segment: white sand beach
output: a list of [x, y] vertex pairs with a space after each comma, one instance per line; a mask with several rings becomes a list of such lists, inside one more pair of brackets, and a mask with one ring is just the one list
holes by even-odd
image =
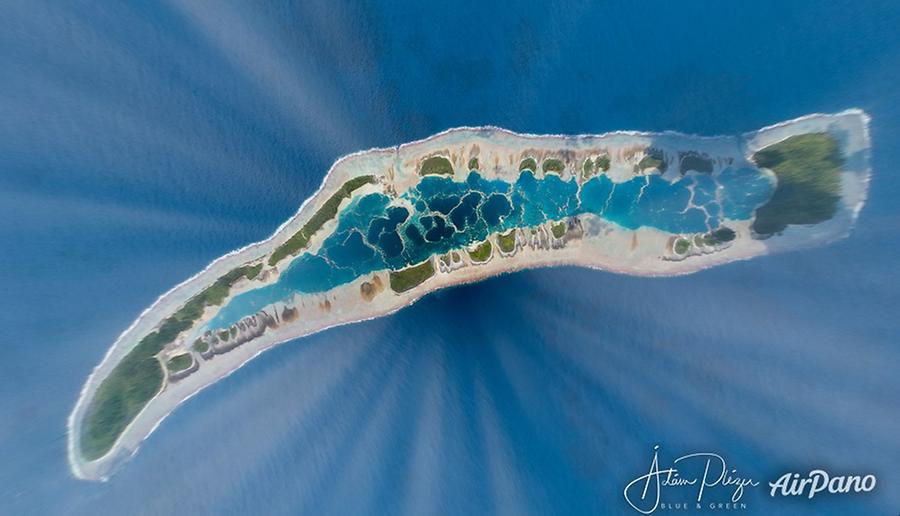
[[[84, 480], [104, 480], [139, 449], [142, 443], [177, 406], [275, 345], [333, 327], [388, 315], [437, 290], [523, 269], [570, 265], [640, 276], [668, 276], [691, 273], [721, 264], [774, 252], [819, 245], [847, 236], [865, 200], [870, 172], [868, 162], [868, 117], [858, 109], [834, 114], [815, 114], [768, 127], [739, 137], [700, 137], [671, 132], [661, 133], [618, 132], [601, 135], [523, 135], [492, 127], [452, 129], [423, 140], [385, 149], [374, 149], [344, 156], [331, 167], [317, 192], [267, 240], [238, 249], [212, 262], [202, 271], [166, 292], [120, 335], [86, 381], [68, 421], [68, 456], [73, 475]], [[220, 307], [208, 307], [198, 321], [162, 352], [167, 356], [190, 351], [199, 365], [196, 371], [177, 381], [166, 381], [161, 391], [142, 408], [105, 456], [89, 462], [80, 452], [80, 434], [88, 407], [101, 383], [144, 336], [156, 329], [165, 319], [224, 274], [245, 264], [264, 264], [259, 277], [234, 284], [224, 304], [238, 294], [276, 282], [291, 261], [290, 257], [271, 267], [266, 261], [270, 254], [303, 227], [333, 193], [354, 176], [375, 175], [378, 182], [363, 187], [353, 195], [369, 192], [402, 193], [420, 181], [419, 166], [426, 157], [441, 155], [451, 160], [456, 181], [463, 181], [468, 174], [469, 159], [478, 158], [480, 172], [485, 178], [515, 181], [521, 160], [530, 156], [540, 163], [548, 157], [563, 158], [567, 167], [559, 173], [563, 180], [579, 176], [584, 159], [608, 154], [612, 165], [606, 175], [615, 182], [627, 181], [636, 175], [635, 166], [650, 146], [674, 160], [680, 152], [693, 151], [707, 155], [714, 164], [713, 174], [731, 165], [746, 163], [756, 151], [795, 135], [825, 131], [836, 138], [846, 159], [841, 178], [841, 209], [831, 220], [810, 227], [795, 226], [766, 239], [754, 239], [750, 229], [751, 221], [725, 221], [737, 236], [727, 244], [680, 255], [672, 250], [673, 234], [649, 228], [627, 230], [593, 215], [579, 215], [578, 228], [571, 228], [564, 238], [554, 239], [543, 227], [544, 237], [531, 243], [531, 232], [523, 231], [515, 251], [507, 255], [497, 252], [497, 234], [490, 237], [495, 249], [486, 263], [474, 263], [461, 251], [462, 264], [449, 270], [440, 270], [435, 256], [435, 275], [406, 292], [396, 293], [389, 286], [388, 271], [374, 272], [320, 294], [297, 295], [271, 308], [271, 313], [282, 313], [286, 307], [298, 310], [294, 320], [279, 320], [279, 324], [229, 351], [206, 359], [189, 348]], [[313, 236], [306, 251], [315, 251], [337, 225], [332, 219]], [[678, 177], [678, 166], [669, 166], [663, 177]]]

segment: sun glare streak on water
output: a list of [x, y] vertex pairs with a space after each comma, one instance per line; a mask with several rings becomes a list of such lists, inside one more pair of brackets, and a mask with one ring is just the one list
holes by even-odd
[[[6, 336], [0, 370], [0, 506], [1, 514], [197, 514], [394, 513], [622, 513], [622, 486], [645, 469], [654, 443], [672, 455], [699, 450], [722, 452], [737, 467], [763, 477], [822, 466], [838, 472], [873, 470], [883, 488], [870, 497], [790, 506], [798, 514], [886, 513], [900, 505], [896, 465], [900, 384], [891, 365], [898, 361], [898, 186], [890, 172], [898, 161], [900, 10], [890, 2], [853, 5], [837, 2], [676, 5], [632, 3], [456, 4], [306, 1], [127, 4], [12, 0], [0, 5], [0, 240], [0, 283], [6, 290], [0, 317]], [[110, 343], [157, 296], [231, 249], [265, 238], [315, 190], [332, 161], [344, 153], [416, 140], [452, 126], [490, 124], [530, 133], [580, 133], [633, 129], [732, 134], [815, 111], [834, 111], [858, 105], [873, 115], [873, 178], [871, 197], [851, 238], [833, 246], [736, 264], [681, 278], [640, 279], [569, 268], [518, 273], [434, 294], [391, 317], [329, 331], [280, 346], [180, 407], [108, 484], [90, 484], [73, 480], [66, 470], [64, 424], [78, 389]], [[759, 490], [747, 514], [766, 513], [771, 501]]]
[[283, 45], [271, 40], [277, 32], [261, 25], [260, 19], [245, 6], [234, 4], [230, 6], [187, 0], [177, 0], [172, 4], [187, 17], [211, 43], [220, 48], [226, 59], [233, 63], [234, 68], [246, 74], [255, 85], [257, 94], [271, 98], [286, 117], [291, 117], [295, 131], [300, 138], [313, 139], [323, 139], [327, 145], [334, 147], [336, 142], [342, 142], [352, 147], [358, 147], [363, 140], [357, 136], [357, 126], [344, 108], [345, 104], [330, 91], [316, 82], [316, 74], [307, 72], [311, 67], [295, 65], [291, 58], [283, 54]]

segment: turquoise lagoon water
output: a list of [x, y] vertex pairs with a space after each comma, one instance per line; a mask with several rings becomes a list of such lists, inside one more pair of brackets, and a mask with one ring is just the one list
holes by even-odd
[[208, 328], [226, 327], [274, 302], [285, 300], [295, 293], [321, 293], [372, 272], [385, 269], [398, 270], [438, 255], [482, 241], [490, 234], [516, 228], [525, 228], [586, 213], [594, 214], [627, 229], [650, 227], [672, 233], [698, 233], [718, 229], [721, 219], [742, 220], [750, 218], [756, 208], [769, 199], [776, 184], [771, 176], [751, 167], [729, 168], [716, 175], [692, 174], [670, 181], [657, 174], [638, 176], [621, 183], [614, 183], [605, 175], [594, 176], [579, 187], [575, 177], [565, 181], [553, 173], [537, 179], [531, 170], [522, 171], [515, 183], [485, 179], [476, 171], [471, 171], [464, 183], [445, 177], [427, 176], [395, 202], [379, 192], [356, 197], [338, 215], [338, 225], [317, 253], [304, 253], [294, 260], [276, 283], [240, 294], [233, 299], [207, 324]]
[[[508, 2], [336, 1], [331, 0], [100, 2], [77, 0], [4, 0], [0, 7], [0, 196], [0, 328], [0, 515], [423, 515], [634, 515], [621, 495], [626, 483], [647, 471], [656, 444], [665, 463], [690, 452], [720, 452], [739, 472], [764, 483], [746, 492], [747, 515], [830, 516], [896, 514], [900, 505], [900, 410], [900, 345], [900, 183], [895, 172], [900, 159], [900, 4], [893, 0]], [[73, 479], [66, 462], [66, 420], [87, 377], [120, 333], [161, 294], [231, 250], [265, 239], [312, 195], [335, 160], [351, 152], [415, 141], [451, 127], [492, 125], [534, 134], [586, 134], [628, 129], [732, 136], [807, 113], [862, 107], [872, 116], [872, 184], [858, 224], [849, 238], [828, 246], [737, 262], [685, 276], [648, 279], [568, 267], [519, 272], [433, 293], [395, 315], [329, 330], [276, 347], [180, 406], [106, 484]], [[837, 474], [874, 472], [879, 482], [873, 494], [773, 500], [764, 485], [787, 471], [806, 472], [815, 467]], [[666, 491], [668, 502], [696, 499], [696, 493]], [[485, 218], [502, 211], [502, 201], [481, 204]], [[731, 493], [715, 492], [709, 501], [730, 501]]]

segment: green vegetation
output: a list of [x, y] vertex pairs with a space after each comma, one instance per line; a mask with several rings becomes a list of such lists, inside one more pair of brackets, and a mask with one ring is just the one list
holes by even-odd
[[510, 253], [515, 250], [516, 238], [516, 231], [514, 228], [505, 234], [498, 234], [498, 244], [501, 250], [505, 253]]
[[371, 175], [355, 177], [346, 182], [338, 191], [334, 193], [301, 229], [273, 252], [268, 261], [269, 266], [273, 266], [286, 257], [295, 253], [307, 246], [311, 237], [328, 221], [335, 217], [342, 201], [351, 197], [352, 192], [366, 184], [371, 184], [375, 182], [375, 177]]
[[181, 326], [174, 323], [146, 336], [131, 353], [125, 357], [102, 383], [96, 393], [87, 411], [81, 435], [81, 451], [89, 461], [103, 456], [112, 446], [125, 427], [143, 407], [161, 388], [163, 379], [163, 371], [155, 356], [168, 341], [168, 337], [174, 338]]
[[479, 170], [479, 163], [478, 158], [474, 157], [470, 159], [468, 163], [468, 167], [469, 171], [478, 170]]
[[170, 343], [182, 332], [190, 328], [201, 315], [206, 306], [219, 305], [227, 296], [232, 285], [242, 278], [253, 278], [260, 272], [262, 264], [253, 266], [242, 266], [230, 271], [218, 279], [209, 287], [191, 299], [171, 316], [164, 320], [159, 329], [145, 336], [132, 351], [128, 353], [101, 383], [86, 412], [81, 435], [81, 447], [83, 455], [89, 460], [101, 457], [110, 449], [121, 433], [140, 411], [162, 388], [163, 370], [156, 356], [166, 344]]
[[556, 223], [551, 224], [551, 233], [555, 238], [560, 239], [566, 234], [567, 228], [567, 223], [563, 221]]
[[595, 164], [596, 168], [605, 172], [609, 170], [611, 163], [610, 158], [608, 154], [603, 154], [596, 159]]
[[674, 246], [674, 250], [676, 254], [682, 255], [686, 253], [690, 248], [692, 244], [691, 244], [690, 240], [683, 238], [678, 238], [675, 242]]
[[446, 255], [441, 255], [439, 259], [445, 266], [450, 267], [452, 263], [451, 258], [449, 254], [444, 254]]
[[564, 161], [556, 158], [549, 158], [544, 160], [542, 166], [544, 172], [552, 172], [559, 173], [563, 171], [565, 167]]
[[693, 170], [701, 173], [710, 174], [713, 170], [713, 163], [711, 159], [695, 151], [689, 151], [680, 154], [680, 172], [683, 176], [687, 171]]
[[446, 157], [440, 156], [433, 156], [425, 159], [422, 163], [420, 170], [420, 175], [424, 176], [429, 175], [453, 175], [453, 167], [451, 162]]
[[736, 235], [732, 229], [726, 227], [722, 227], [712, 232], [702, 236], [702, 242], [704, 245], [711, 246], [718, 245], [722, 243], [726, 243], [732, 241]]
[[609, 154], [602, 154], [594, 160], [587, 158], [582, 165], [582, 176], [585, 180], [590, 178], [597, 174], [608, 171], [611, 164]]
[[657, 169], [661, 172], [666, 172], [667, 166], [663, 155], [661, 152], [654, 149], [649, 149], [647, 154], [643, 157], [637, 165], [637, 169], [642, 172], [651, 169]]
[[840, 173], [844, 162], [837, 141], [825, 132], [794, 136], [754, 153], [753, 159], [757, 166], [771, 169], [777, 178], [776, 189], [771, 199], [757, 210], [752, 229], [758, 235], [765, 237], [781, 232], [789, 225], [801, 224], [805, 225], [814, 224], [828, 220], [836, 213], [841, 195], [840, 186]]
[[170, 359], [166, 362], [166, 366], [169, 371], [174, 373], [175, 372], [183, 371], [191, 366], [193, 362], [193, 359], [190, 353], [185, 353], [176, 356]]
[[172, 317], [190, 318], [191, 322], [199, 318], [206, 306], [217, 306], [221, 304], [228, 295], [232, 285], [242, 278], [253, 279], [258, 275], [262, 268], [262, 264], [258, 264], [253, 266], [245, 266], [234, 269], [219, 278], [209, 287], [193, 298], [192, 298]]
[[246, 268], [243, 275], [249, 280], [255, 279], [262, 270], [262, 263], [252, 266]]
[[491, 257], [492, 245], [489, 240], [485, 240], [474, 249], [468, 252], [469, 255], [472, 260], [479, 263], [486, 261]]
[[422, 263], [399, 271], [391, 271], [389, 275], [391, 289], [398, 293], [409, 290], [419, 285], [434, 275], [435, 271], [431, 260], [429, 259]]
[[594, 175], [595, 171], [595, 166], [594, 161], [590, 158], [586, 158], [582, 165], [582, 179], [588, 179]]
[[519, 169], [520, 172], [524, 170], [529, 170], [533, 172], [537, 171], [537, 161], [533, 158], [529, 157], [524, 159], [520, 162]]
[[203, 340], [199, 338], [195, 340], [191, 348], [199, 353], [206, 353], [209, 349], [209, 344]]

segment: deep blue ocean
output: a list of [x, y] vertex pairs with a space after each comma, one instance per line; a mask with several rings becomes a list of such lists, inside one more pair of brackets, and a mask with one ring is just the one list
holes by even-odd
[[[633, 514], [622, 496], [626, 483], [647, 472], [655, 444], [664, 462], [697, 450], [720, 453], [739, 474], [762, 482], [744, 494], [745, 514], [897, 514], [900, 509], [900, 207], [900, 4], [891, 1], [621, 2], [333, 2], [87, 2], [11, 0], [0, 3], [0, 319], [0, 514]], [[623, 129], [733, 135], [812, 112], [830, 112], [860, 106], [871, 115], [873, 178], [868, 202], [851, 237], [826, 247], [755, 259], [676, 278], [644, 279], [573, 268], [527, 271], [433, 294], [393, 316], [328, 331], [274, 348], [175, 411], [107, 484], [77, 481], [68, 473], [64, 424], [84, 381], [117, 336], [158, 296], [231, 249], [268, 237], [316, 189], [332, 162], [346, 153], [415, 140], [454, 126], [490, 124], [528, 133], [595, 133]], [[874, 492], [800, 499], [770, 498], [767, 483], [784, 473], [816, 468], [835, 474], [876, 474]], [[663, 500], [692, 502], [694, 491], [672, 489]], [[704, 495], [704, 501], [727, 499], [725, 492]]]

